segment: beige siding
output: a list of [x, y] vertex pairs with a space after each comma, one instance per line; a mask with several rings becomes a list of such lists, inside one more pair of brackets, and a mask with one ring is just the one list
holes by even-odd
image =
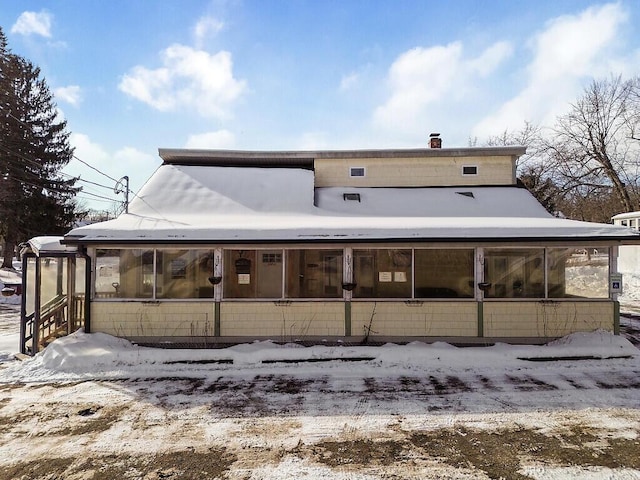
[[345, 332], [344, 327], [345, 306], [343, 302], [296, 302], [279, 304], [275, 302], [222, 302], [221, 307], [221, 336], [267, 336], [293, 340], [302, 339], [306, 336], [343, 336]]
[[147, 336], [214, 336], [214, 304], [210, 302], [178, 302], [156, 303], [128, 302], [91, 302], [91, 332], [100, 332], [122, 337]]
[[351, 308], [351, 331], [353, 336], [365, 335], [370, 325], [371, 329], [370, 336], [477, 336], [477, 302], [417, 302], [413, 304], [408, 304], [404, 302], [353, 302]]
[[[358, 159], [323, 159], [315, 161], [315, 187], [343, 186], [362, 187], [448, 186], [457, 185], [514, 185], [515, 181], [512, 158], [504, 156], [476, 157], [420, 158], [400, 158], [388, 159], [380, 158]], [[462, 176], [462, 165], [477, 165], [479, 175], [471, 176]], [[350, 167], [365, 167], [366, 173], [365, 177], [350, 177]]]
[[596, 302], [484, 302], [484, 337], [559, 337], [575, 332], [586, 332], [601, 329], [613, 332], [614, 326], [614, 309], [612, 301]]

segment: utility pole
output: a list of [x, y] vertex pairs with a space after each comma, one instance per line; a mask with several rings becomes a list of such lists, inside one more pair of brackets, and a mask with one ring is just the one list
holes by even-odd
[[124, 204], [125, 208], [125, 213], [128, 213], [129, 197], [129, 176], [123, 176], [116, 184], [114, 188], [114, 193], [116, 194], [125, 193], [125, 200]]

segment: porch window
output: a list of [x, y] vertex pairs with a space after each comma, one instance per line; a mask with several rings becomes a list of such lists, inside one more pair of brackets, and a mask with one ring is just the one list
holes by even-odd
[[154, 251], [150, 249], [98, 249], [96, 253], [95, 280], [95, 298], [152, 298], [154, 286]]
[[354, 280], [357, 285], [353, 292], [354, 298], [412, 298], [412, 249], [373, 249], [353, 250], [354, 271]]
[[472, 298], [474, 294], [474, 249], [415, 249], [415, 298]]
[[486, 298], [545, 298], [544, 283], [545, 268], [544, 263], [544, 249], [485, 249], [484, 268], [484, 280], [492, 285], [485, 293]]
[[26, 275], [26, 291], [22, 294], [24, 295], [25, 309], [24, 315], [28, 317], [33, 315], [35, 311], [36, 283], [36, 264], [38, 260], [37, 257], [27, 257], [26, 270], [23, 274]]
[[609, 298], [608, 284], [609, 272], [609, 249], [605, 247], [596, 248], [548, 248], [548, 297], [553, 298]]
[[67, 264], [68, 260], [65, 258], [44, 258], [41, 262], [41, 292], [40, 300], [42, 308], [46, 309], [53, 306], [60, 301], [66, 301], [67, 289]]
[[167, 249], [165, 250], [157, 250], [156, 280], [157, 290], [156, 294], [157, 298], [177, 299], [198, 298], [213, 298], [213, 284], [207, 279], [213, 275], [213, 250], [179, 250]]
[[283, 294], [283, 275], [282, 250], [225, 250], [224, 257], [224, 285], [223, 292], [225, 298], [262, 298], [281, 299]]
[[342, 298], [343, 258], [343, 250], [287, 250], [286, 255], [286, 263], [287, 267], [286, 278], [286, 297], [291, 298]]

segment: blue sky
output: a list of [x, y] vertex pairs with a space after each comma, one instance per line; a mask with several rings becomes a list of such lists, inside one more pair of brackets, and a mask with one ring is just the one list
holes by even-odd
[[[430, 132], [442, 133], [444, 147], [466, 147], [470, 138], [486, 139], [490, 135], [521, 128], [526, 120], [549, 127], [591, 80], [617, 75], [628, 77], [640, 74], [640, 8], [640, 1], [601, 2], [570, 0], [501, 1], [253, 0], [77, 0], [53, 1], [1, 0], [0, 21], [12, 51], [39, 65], [67, 122], [77, 157], [116, 179], [128, 174], [135, 192], [161, 163], [157, 148], [285, 149], [416, 148], [426, 146]], [[79, 200], [95, 209], [108, 209], [111, 202], [93, 197], [90, 193], [116, 198], [112, 191], [86, 184]], [[84, 179], [107, 185], [114, 183], [74, 159], [65, 170]]]

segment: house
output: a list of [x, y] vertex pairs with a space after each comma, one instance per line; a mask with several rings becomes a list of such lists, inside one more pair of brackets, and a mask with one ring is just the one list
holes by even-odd
[[[630, 278], [637, 277], [640, 272], [640, 248], [636, 245], [625, 245], [618, 248], [618, 270], [621, 274], [626, 275]], [[627, 212], [618, 214], [612, 217], [612, 223], [632, 229], [635, 231], [640, 231], [640, 210], [633, 212]]]
[[51, 339], [83, 324], [88, 332], [103, 332], [144, 344], [223, 345], [260, 339], [309, 343], [446, 341], [458, 344], [504, 342], [540, 343], [577, 331], [603, 329], [618, 333], [619, 314], [616, 260], [619, 245], [640, 244], [640, 233], [620, 226], [582, 222], [552, 217], [516, 179], [516, 162], [525, 147], [442, 148], [437, 137], [430, 148], [382, 150], [316, 151], [243, 151], [159, 149], [163, 163], [117, 219], [73, 229], [59, 242], [32, 240], [25, 249], [24, 350], [33, 354]]

